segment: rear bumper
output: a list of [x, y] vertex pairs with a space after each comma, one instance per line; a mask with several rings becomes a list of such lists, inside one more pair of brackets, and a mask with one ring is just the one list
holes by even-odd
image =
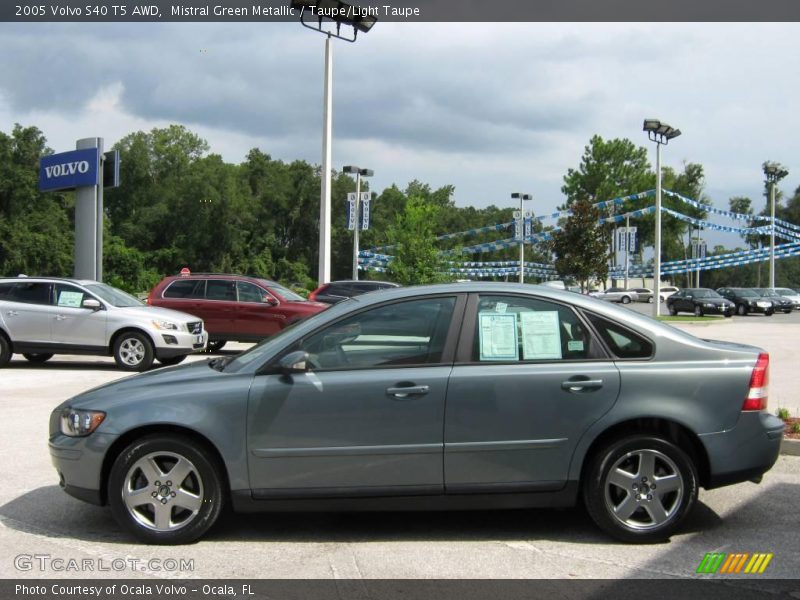
[[775, 416], [763, 411], [761, 412], [743, 412], [734, 428], [727, 431], [700, 435], [699, 437], [707, 452], [709, 459], [709, 480], [705, 488], [711, 489], [758, 478], [773, 466], [779, 455], [784, 425], [782, 421]]

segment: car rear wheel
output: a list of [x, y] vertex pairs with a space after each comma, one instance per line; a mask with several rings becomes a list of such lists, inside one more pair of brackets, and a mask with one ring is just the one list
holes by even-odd
[[168, 436], [158, 434], [145, 437], [131, 444], [116, 458], [109, 477], [108, 496], [112, 514], [119, 524], [145, 542], [157, 544], [180, 544], [192, 542], [208, 531], [220, 515], [223, 503], [223, 480], [220, 468], [205, 449], [186, 437], [172, 434]]
[[694, 315], [697, 317], [702, 317], [704, 313], [703, 312], [702, 307], [698, 306], [695, 306], [694, 311]]
[[653, 303], [654, 301], [652, 296], [650, 297], [649, 297], [647, 301], [649, 302], [647, 303]]
[[152, 342], [145, 334], [133, 331], [128, 331], [119, 335], [114, 344], [113, 355], [117, 365], [122, 369], [130, 371], [144, 371], [151, 367], [154, 359], [154, 354]]
[[7, 338], [0, 332], [0, 369], [8, 364], [10, 360], [12, 355], [11, 346]]
[[29, 361], [33, 363], [43, 363], [47, 361], [55, 355], [51, 353], [24, 353], [23, 356]]
[[672, 442], [656, 436], [636, 435], [616, 440], [592, 457], [583, 486], [585, 504], [590, 515], [599, 527], [614, 537], [626, 542], [650, 543], [665, 540], [673, 533], [695, 504], [698, 493], [696, 469], [691, 459]]
[[176, 365], [184, 361], [187, 355], [181, 355], [173, 357], [167, 358], [162, 358], [158, 359], [159, 363], [164, 366], [171, 366]]

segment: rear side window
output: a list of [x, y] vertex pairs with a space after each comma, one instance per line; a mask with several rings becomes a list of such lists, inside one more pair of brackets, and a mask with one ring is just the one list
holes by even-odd
[[163, 297], [168, 298], [188, 299], [189, 298], [202, 299], [205, 294], [205, 280], [182, 280], [174, 280], [163, 293]]
[[0, 284], [0, 300], [7, 300], [10, 294], [13, 284], [9, 283]]
[[606, 344], [616, 357], [629, 359], [640, 358], [650, 358], [653, 354], [653, 345], [650, 341], [626, 328], [591, 313], [587, 313], [588, 318]]
[[40, 282], [18, 282], [13, 284], [6, 299], [10, 301], [23, 303], [44, 305], [51, 304], [51, 284]]

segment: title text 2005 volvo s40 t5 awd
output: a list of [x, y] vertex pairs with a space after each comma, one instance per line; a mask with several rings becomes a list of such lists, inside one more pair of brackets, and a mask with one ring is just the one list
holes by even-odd
[[51, 413], [50, 451], [64, 490], [80, 499], [109, 506], [120, 524], [149, 543], [182, 543], [197, 539], [214, 524], [225, 502], [238, 511], [501, 508], [572, 505], [581, 500], [601, 529], [625, 541], [646, 542], [664, 539], [677, 529], [695, 504], [700, 489], [759, 479], [778, 458], [783, 422], [766, 412], [769, 356], [756, 347], [702, 340], [628, 310], [598, 300], [541, 286], [464, 283], [380, 291], [345, 301], [270, 338], [241, 355], [151, 372], [107, 385], [68, 400]]

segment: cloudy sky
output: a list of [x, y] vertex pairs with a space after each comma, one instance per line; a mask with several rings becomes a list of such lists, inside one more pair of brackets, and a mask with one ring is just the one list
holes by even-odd
[[[641, 130], [643, 117], [661, 118], [684, 132], [665, 149], [664, 163], [679, 169], [683, 161], [699, 162], [706, 168], [706, 192], [717, 207], [726, 208], [730, 195], [749, 195], [760, 209], [763, 160], [783, 162], [791, 170], [781, 189], [790, 194], [800, 183], [800, 161], [797, 156], [800, 24], [428, 24], [380, 23], [355, 44], [334, 43], [334, 168], [351, 163], [374, 169], [373, 190], [418, 179], [436, 187], [452, 183], [458, 206], [511, 205], [511, 191], [533, 193], [535, 213], [548, 212], [564, 200], [559, 189], [568, 167], [576, 167], [591, 136], [626, 137], [646, 146], [654, 163], [654, 149]], [[0, 128], [7, 133], [15, 122], [41, 127], [55, 151], [71, 150], [77, 137], [104, 136], [107, 147], [129, 132], [180, 122], [207, 139], [212, 149], [231, 162], [241, 162], [250, 148], [257, 146], [277, 159], [321, 162], [322, 86], [324, 38], [294, 23], [197, 24], [190, 23], [44, 24], [0, 24]]]

